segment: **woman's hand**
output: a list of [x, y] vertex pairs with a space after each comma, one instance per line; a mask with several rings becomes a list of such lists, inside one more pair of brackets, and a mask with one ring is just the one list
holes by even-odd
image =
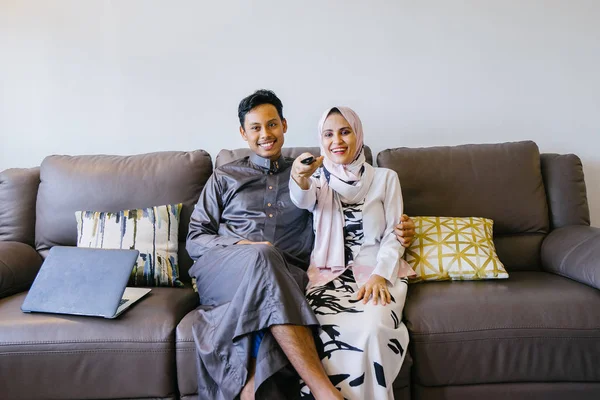
[[372, 274], [368, 281], [359, 289], [357, 296], [357, 300], [363, 299], [363, 304], [366, 304], [369, 300], [372, 295], [373, 299], [373, 302], [376, 306], [380, 300], [383, 305], [388, 305], [391, 301], [391, 296], [389, 292], [386, 279], [376, 274]]
[[292, 166], [291, 175], [293, 180], [299, 185], [301, 189], [305, 190], [309, 189], [310, 185], [309, 179], [312, 175], [322, 164], [323, 160], [323, 156], [317, 157], [315, 159], [311, 164], [303, 164], [301, 161], [310, 157], [314, 157], [311, 153], [305, 152], [296, 158]]

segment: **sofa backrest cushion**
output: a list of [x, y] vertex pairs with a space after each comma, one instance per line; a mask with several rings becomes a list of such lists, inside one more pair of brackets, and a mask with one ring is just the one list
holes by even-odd
[[10, 169], [0, 172], [0, 241], [12, 241], [24, 243], [33, 246], [35, 241], [36, 200], [38, 188], [40, 180], [40, 168], [16, 168]]
[[[239, 149], [229, 150], [225, 149], [220, 151], [216, 158], [215, 163], [216, 168], [236, 160], [251, 155], [251, 150], [247, 148], [241, 148]], [[282, 150], [282, 156], [295, 158], [304, 152], [308, 152], [314, 155], [320, 155], [320, 147], [284, 147]], [[365, 146], [365, 156], [366, 160], [369, 164], [373, 164], [373, 158], [371, 150], [368, 146]]]
[[383, 150], [377, 157], [378, 166], [395, 170], [399, 175], [404, 199], [405, 213], [416, 216], [483, 217], [494, 220], [494, 240], [498, 255], [509, 271], [540, 269], [540, 245], [549, 229], [548, 206], [541, 172], [539, 149], [533, 141], [510, 143], [466, 145], [447, 147], [415, 148], [400, 148]]
[[187, 272], [192, 263], [185, 249], [185, 243], [191, 214], [206, 181], [212, 173], [212, 162], [209, 154], [202, 150], [187, 152], [160, 152], [129, 156], [103, 155], [68, 156], [49, 156], [41, 163], [41, 180], [37, 201], [36, 247], [43, 255], [54, 245], [76, 246], [77, 234], [75, 211], [117, 211], [169, 204], [183, 203], [179, 229], [179, 261], [182, 282], [190, 280]]
[[590, 216], [582, 163], [579, 157], [573, 154], [541, 154], [541, 164], [545, 187], [547, 194], [549, 204], [552, 229], [559, 228], [570, 225], [590, 225]]

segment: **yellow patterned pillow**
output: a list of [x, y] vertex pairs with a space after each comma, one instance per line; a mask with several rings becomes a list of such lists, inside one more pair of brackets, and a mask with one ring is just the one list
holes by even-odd
[[476, 280], [489, 279], [508, 279], [508, 274], [496, 254], [493, 238], [493, 223], [491, 219], [471, 217], [460, 218], [444, 217], [413, 217], [416, 232], [414, 240], [410, 247], [405, 251], [405, 258], [418, 275], [410, 281]]

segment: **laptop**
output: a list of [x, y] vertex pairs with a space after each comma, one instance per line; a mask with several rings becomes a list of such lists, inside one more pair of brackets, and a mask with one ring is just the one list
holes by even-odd
[[22, 312], [37, 312], [115, 318], [152, 290], [148, 288], [134, 288], [126, 286], [139, 253], [138, 250], [101, 249], [55, 246], [50, 251], [34, 281], [21, 307]]

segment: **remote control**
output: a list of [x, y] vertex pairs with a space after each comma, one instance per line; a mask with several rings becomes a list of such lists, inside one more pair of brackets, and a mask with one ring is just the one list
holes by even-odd
[[302, 160], [301, 161], [302, 164], [309, 165], [316, 161], [316, 159], [315, 158], [311, 156], [312, 157], [308, 157]]

